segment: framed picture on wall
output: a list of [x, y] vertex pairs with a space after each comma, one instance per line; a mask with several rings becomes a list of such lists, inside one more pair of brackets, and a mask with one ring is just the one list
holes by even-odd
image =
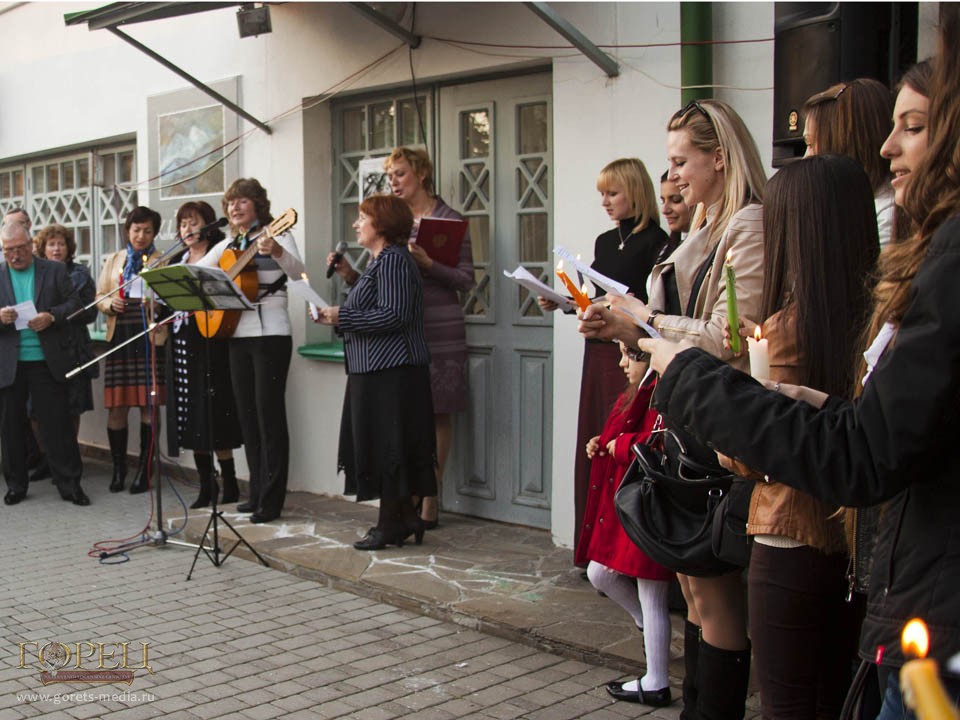
[[224, 108], [220, 105], [212, 105], [157, 116], [158, 181], [161, 199], [191, 197], [201, 195], [222, 194], [225, 189], [225, 174], [223, 165], [225, 136], [224, 127]]
[[[147, 140], [149, 185], [140, 188], [140, 201], [161, 213], [162, 221], [160, 236], [165, 239], [176, 237], [175, 217], [180, 205], [192, 200], [208, 202], [220, 215], [222, 196], [229, 184], [239, 176], [241, 144], [239, 118], [232, 110], [218, 103], [205, 93], [194, 87], [185, 88], [150, 96], [147, 100], [148, 131]], [[235, 103], [239, 99], [240, 78], [236, 76], [208, 84], [219, 94]]]

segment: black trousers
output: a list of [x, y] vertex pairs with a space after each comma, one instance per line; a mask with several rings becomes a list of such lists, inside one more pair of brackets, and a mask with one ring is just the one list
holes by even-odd
[[270, 517], [278, 517], [284, 504], [289, 468], [289, 439], [285, 403], [285, 389], [292, 353], [292, 338], [288, 336], [264, 336], [245, 338], [232, 338], [229, 342], [232, 385], [244, 443], [244, 449], [250, 473], [250, 500], [258, 513]]
[[55, 380], [45, 361], [18, 362], [14, 384], [0, 390], [0, 450], [2, 454], [2, 466], [8, 490], [25, 494], [28, 487], [27, 462], [27, 434], [32, 432], [27, 419], [27, 397], [32, 398], [32, 414], [39, 424], [40, 435], [48, 460], [54, 482], [65, 490], [71, 490], [79, 483], [83, 467], [78, 445], [68, 406], [68, 383]]
[[854, 608], [844, 601], [847, 588], [845, 579], [846, 559], [844, 554], [826, 555], [807, 546], [784, 549], [753, 543], [748, 575], [749, 599], [749, 623], [754, 655], [754, 669], [760, 692], [762, 717], [778, 720], [811, 720], [838, 718], [850, 681], [851, 662], [859, 629]]

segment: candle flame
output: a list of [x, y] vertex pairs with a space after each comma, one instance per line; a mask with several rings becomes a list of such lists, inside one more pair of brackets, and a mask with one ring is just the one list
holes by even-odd
[[584, 296], [588, 296], [588, 287], [586, 283], [583, 283], [581, 287], [581, 292], [582, 292]]
[[924, 658], [927, 654], [929, 646], [929, 635], [925, 624], [920, 618], [914, 618], [907, 623], [904, 627], [901, 638], [901, 643], [904, 655], [912, 655], [919, 658]]
[[307, 273], [303, 272], [301, 274], [301, 279], [305, 281], [308, 281], [308, 277]]
[[579, 252], [576, 256], [577, 261], [580, 261], [581, 259], [581, 255]]
[[562, 259], [560, 259], [557, 264], [556, 268], [556, 272], [561, 274], [564, 270], [564, 264]]
[[732, 259], [731, 250], [728, 249], [726, 256], [725, 261], [728, 265], [732, 264]]
[[754, 337], [758, 342], [762, 337], [761, 328], [759, 325], [755, 328]]
[[148, 259], [148, 255], [144, 254], [142, 257], [142, 261], [145, 263], [146, 263]]

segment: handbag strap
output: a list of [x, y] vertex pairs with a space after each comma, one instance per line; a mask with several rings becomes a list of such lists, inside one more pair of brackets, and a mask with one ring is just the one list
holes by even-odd
[[696, 304], [699, 293], [706, 276], [714, 261], [719, 245], [719, 240], [713, 248], [708, 257], [699, 269], [692, 285], [685, 314], [688, 317], [693, 317], [696, 309]]

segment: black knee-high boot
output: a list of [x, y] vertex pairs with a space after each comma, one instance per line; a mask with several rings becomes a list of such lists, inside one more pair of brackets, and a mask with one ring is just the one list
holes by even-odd
[[130, 487], [129, 492], [135, 494], [146, 492], [149, 488], [152, 465], [151, 461], [152, 457], [151, 449], [152, 433], [152, 425], [140, 423], [140, 453], [137, 473], [133, 482]]
[[222, 480], [223, 492], [221, 503], [224, 504], [237, 502], [239, 498], [239, 490], [237, 480], [235, 473], [235, 464], [233, 458], [232, 457], [225, 459], [219, 459], [220, 472]]
[[108, 437], [113, 466], [112, 480], [109, 486], [110, 492], [114, 493], [123, 491], [127, 474], [127, 459], [128, 427], [118, 429], [107, 428]]
[[745, 712], [745, 702], [748, 689], [751, 653], [750, 649], [739, 651], [730, 651], [717, 648], [701, 640], [698, 659], [697, 688], [698, 692], [697, 705], [699, 720], [742, 720]]
[[683, 707], [679, 716], [681, 720], [700, 720], [697, 711], [697, 675], [701, 627], [686, 619], [684, 631], [684, 656], [685, 674], [682, 686], [682, 693]]
[[189, 506], [192, 510], [207, 507], [210, 503], [212, 497], [215, 500], [219, 491], [214, 472], [212, 456], [208, 453], [204, 453], [194, 452], [194, 458], [200, 482], [200, 487], [198, 496], [195, 502]]

